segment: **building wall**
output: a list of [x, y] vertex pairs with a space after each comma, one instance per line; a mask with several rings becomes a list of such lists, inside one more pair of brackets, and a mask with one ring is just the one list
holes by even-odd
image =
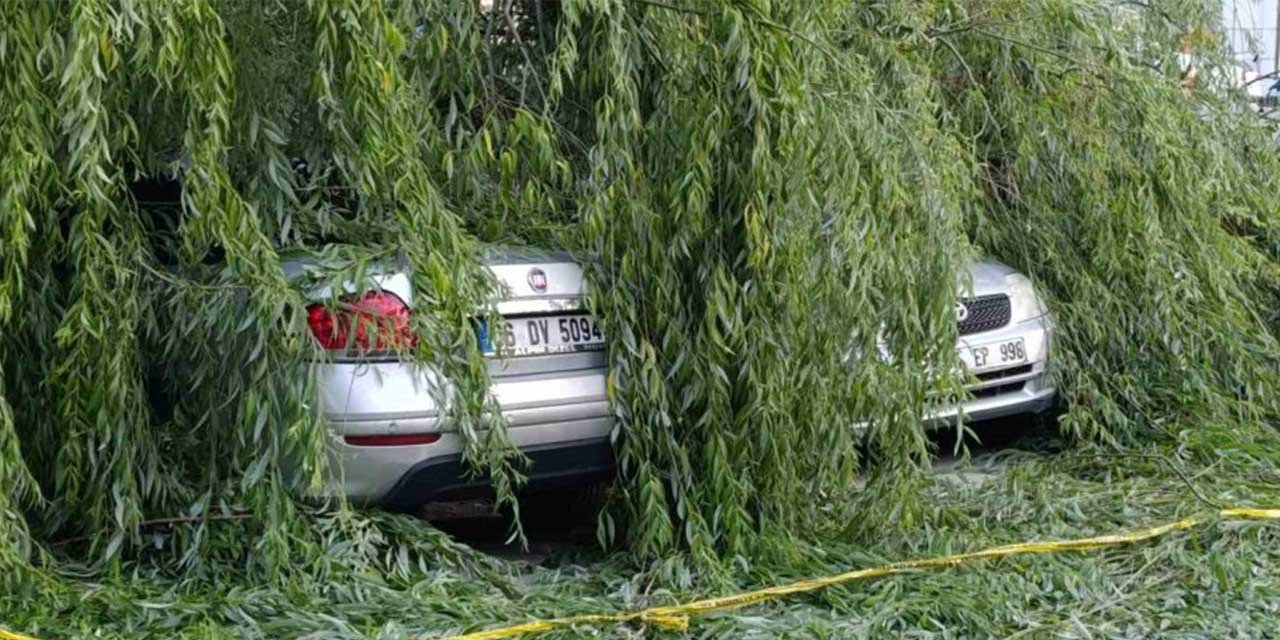
[[1263, 74], [1275, 72], [1276, 68], [1277, 34], [1277, 16], [1279, 0], [1223, 0], [1223, 23], [1231, 48], [1236, 54], [1238, 60], [1247, 66], [1248, 70]]

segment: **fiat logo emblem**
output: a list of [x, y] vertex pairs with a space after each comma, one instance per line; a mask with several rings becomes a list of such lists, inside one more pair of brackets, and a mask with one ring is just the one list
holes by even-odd
[[955, 306], [957, 321], [962, 322], [968, 318], [970, 312], [968, 306], [962, 302], [957, 302]]
[[548, 285], [548, 281], [546, 273], [542, 269], [534, 267], [528, 272], [527, 279], [529, 286], [536, 292], [541, 293], [546, 291]]

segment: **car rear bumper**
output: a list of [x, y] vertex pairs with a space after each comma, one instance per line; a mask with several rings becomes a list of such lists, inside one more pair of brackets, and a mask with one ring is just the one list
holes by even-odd
[[[358, 503], [383, 504], [403, 509], [487, 485], [487, 479], [470, 474], [462, 460], [466, 437], [449, 427], [446, 412], [440, 411], [431, 390], [430, 374], [399, 363], [334, 364], [327, 367], [323, 401], [330, 428], [337, 437], [335, 452], [341, 469], [328, 490]], [[606, 395], [604, 368], [593, 367], [564, 370], [539, 370], [535, 361], [518, 362], [519, 373], [496, 369], [491, 372], [494, 396], [507, 422], [509, 438], [534, 464], [523, 471], [533, 485], [597, 473], [612, 467], [611, 439], [615, 424]], [[387, 446], [348, 443], [347, 437], [399, 436], [429, 434], [436, 440], [428, 443]], [[609, 451], [608, 464], [603, 463], [603, 451]], [[562, 367], [566, 359], [556, 360]]]
[[[615, 461], [612, 445], [608, 438], [594, 438], [580, 441], [562, 442], [522, 448], [522, 452], [529, 460], [528, 468], [521, 470], [527, 479], [526, 488], [554, 488], [576, 486], [596, 480], [604, 480], [613, 473]], [[381, 505], [390, 509], [405, 511], [415, 509], [427, 501], [465, 498], [492, 493], [489, 477], [471, 473], [460, 454], [431, 456], [411, 466], [380, 501]]]
[[[371, 504], [391, 503], [402, 509], [443, 497], [454, 490], [483, 485], [485, 478], [469, 478], [461, 461], [465, 443], [463, 435], [455, 432], [442, 432], [438, 441], [427, 444], [400, 446], [353, 446], [343, 441], [338, 444], [342, 475], [338, 479], [340, 485], [334, 489], [355, 502]], [[532, 483], [557, 477], [598, 471], [595, 457], [576, 462], [572, 456], [596, 446], [611, 450], [611, 438], [614, 422], [610, 416], [574, 420], [560, 420], [509, 428], [508, 433], [514, 445], [532, 459], [534, 466], [524, 472]], [[549, 453], [560, 447], [568, 452], [562, 456]]]

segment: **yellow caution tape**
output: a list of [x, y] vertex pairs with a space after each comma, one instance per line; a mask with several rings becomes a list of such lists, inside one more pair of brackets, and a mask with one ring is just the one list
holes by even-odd
[[[687, 631], [691, 616], [736, 608], [793, 594], [810, 592], [850, 582], [959, 565], [971, 561], [1021, 555], [1081, 551], [1144, 541], [1178, 531], [1182, 531], [1210, 522], [1210, 517], [1190, 517], [1158, 526], [1117, 534], [1066, 540], [1018, 543], [994, 547], [973, 552], [896, 563], [786, 584], [723, 597], [705, 599], [682, 604], [627, 612], [583, 615], [532, 621], [512, 626], [450, 637], [445, 640], [498, 640], [543, 632], [562, 627], [639, 622], [677, 631]], [[1280, 520], [1280, 509], [1250, 508], [1232, 508], [1219, 511], [1216, 518], [1238, 520]], [[0, 640], [39, 640], [33, 637], [0, 629]]]
[[[450, 637], [446, 640], [497, 640], [543, 632], [562, 627], [638, 622], [678, 631], [687, 631], [691, 616], [736, 608], [799, 593], [806, 593], [849, 582], [953, 566], [972, 561], [1020, 555], [1083, 551], [1144, 541], [1174, 532], [1187, 530], [1210, 521], [1211, 517], [1191, 517], [1161, 525], [1125, 533], [1067, 540], [1015, 543], [972, 552], [896, 563], [786, 584], [723, 597], [704, 599], [683, 604], [616, 613], [582, 615], [533, 621], [511, 626]], [[1253, 519], [1280, 520], [1280, 509], [1232, 508], [1219, 511], [1216, 515], [1221, 519]]]

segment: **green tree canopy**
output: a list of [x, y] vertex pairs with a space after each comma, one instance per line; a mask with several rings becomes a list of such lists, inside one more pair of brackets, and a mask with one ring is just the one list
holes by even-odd
[[[618, 498], [604, 527], [626, 520], [625, 546], [645, 558], [683, 554], [706, 567], [733, 556], [784, 553], [791, 547], [761, 542], [828, 535], [854, 509], [880, 509], [876, 525], [914, 526], [912, 480], [928, 458], [921, 413], [956, 394], [954, 305], [958, 275], [973, 257], [992, 254], [1034, 277], [1058, 319], [1054, 372], [1070, 407], [1060, 426], [1071, 437], [1120, 444], [1165, 437], [1210, 456], [1223, 428], [1250, 438], [1271, 436], [1279, 413], [1280, 173], [1273, 134], [1247, 110], [1224, 62], [1214, 2], [1114, 3], [1101, 0], [958, 0], [850, 2], [755, 0], [498, 0], [491, 6], [441, 0], [7, 2], [0, 8], [0, 579], [20, 583], [49, 541], [85, 537], [89, 557], [115, 559], [157, 541], [142, 526], [151, 517], [253, 514], [248, 542], [199, 525], [174, 531], [157, 544], [184, 566], [247, 544], [257, 565], [282, 567], [304, 536], [299, 499], [325, 482], [327, 434], [308, 365], [324, 358], [310, 342], [300, 284], [286, 278], [281, 263], [304, 251], [345, 278], [392, 254], [411, 264], [416, 298], [414, 358], [454, 379], [453, 425], [466, 435], [468, 462], [495, 477], [502, 500], [513, 500], [522, 463], [493, 412], [471, 322], [492, 293], [478, 257], [485, 242], [567, 246], [589, 267], [591, 302], [609, 337], [612, 399], [622, 425]], [[152, 199], [141, 185], [178, 181], [179, 196]], [[334, 518], [359, 531], [358, 517], [341, 507]], [[856, 489], [860, 471], [871, 470], [869, 490]]]

